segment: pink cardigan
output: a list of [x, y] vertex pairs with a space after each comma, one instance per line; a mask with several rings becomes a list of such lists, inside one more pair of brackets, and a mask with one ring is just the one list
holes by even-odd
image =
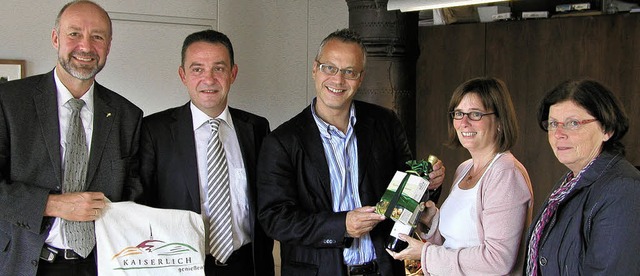
[[[516, 274], [523, 266], [516, 266], [516, 262], [521, 262], [523, 250], [518, 254], [525, 226], [530, 224], [533, 201], [533, 196], [530, 179], [525, 168], [508, 150], [502, 154], [487, 170], [478, 185], [477, 208], [478, 212], [476, 222], [478, 226], [477, 232], [481, 245], [467, 248], [455, 249], [447, 249], [442, 246], [443, 238], [438, 230], [439, 210], [433, 221], [431, 230], [426, 236], [427, 242], [423, 248], [421, 260], [423, 272], [427, 275], [503, 275]], [[454, 178], [456, 183], [461, 176], [472, 164], [472, 160], [468, 159], [457, 168]]]

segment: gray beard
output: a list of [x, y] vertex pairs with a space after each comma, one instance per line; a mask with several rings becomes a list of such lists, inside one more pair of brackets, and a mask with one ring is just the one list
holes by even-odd
[[89, 80], [94, 78], [98, 72], [100, 72], [104, 66], [99, 66], [99, 65], [88, 67], [82, 66], [78, 67], [70, 62], [71, 57], [65, 60], [64, 58], [59, 56], [58, 61], [65, 70], [67, 72], [74, 77], [81, 80]]

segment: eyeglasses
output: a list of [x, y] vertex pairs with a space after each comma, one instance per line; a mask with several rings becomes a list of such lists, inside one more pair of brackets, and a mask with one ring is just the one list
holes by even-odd
[[325, 74], [333, 76], [337, 74], [338, 72], [342, 72], [344, 78], [347, 79], [351, 80], [355, 80], [359, 78], [362, 72], [363, 71], [356, 71], [352, 69], [341, 69], [335, 66], [327, 64], [321, 63], [317, 60], [315, 61], [319, 64], [318, 66], [320, 70], [321, 71]]
[[564, 130], [574, 131], [579, 129], [582, 125], [597, 121], [597, 119], [578, 120], [572, 119], [570, 119], [564, 122], [550, 121], [546, 120], [542, 122], [542, 126], [545, 130], [550, 131], [554, 131], [561, 125]]
[[469, 120], [475, 121], [479, 121], [484, 117], [482, 116], [495, 114], [494, 112], [488, 113], [484, 113], [477, 111], [472, 111], [467, 113], [460, 111], [453, 111], [449, 113], [452, 119], [458, 120], [462, 120], [465, 115], [466, 115]]

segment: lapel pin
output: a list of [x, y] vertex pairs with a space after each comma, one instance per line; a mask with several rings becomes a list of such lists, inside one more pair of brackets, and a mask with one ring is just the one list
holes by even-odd
[[106, 116], [107, 118], [111, 116], [113, 114], [111, 113], [107, 113]]

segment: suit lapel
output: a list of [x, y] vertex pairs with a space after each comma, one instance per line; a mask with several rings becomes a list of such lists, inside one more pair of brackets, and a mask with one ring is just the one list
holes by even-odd
[[195, 139], [193, 127], [193, 121], [189, 102], [187, 104], [176, 110], [173, 115], [174, 120], [170, 125], [170, 134], [174, 142], [175, 140], [175, 150], [179, 160], [182, 160], [181, 174], [184, 179], [183, 184], [184, 182], [191, 198], [194, 209], [195, 210], [201, 211], [200, 200], [200, 184], [199, 184], [197, 159]]
[[95, 82], [94, 91], [94, 105], [93, 128], [91, 147], [90, 155], [87, 173], [87, 183], [90, 186], [94, 177], [101, 160], [114, 123], [119, 115], [116, 111], [117, 110], [110, 105], [110, 99], [104, 87]]
[[[247, 171], [247, 183], [254, 183], [255, 179], [255, 162], [256, 164], [255, 135], [254, 130], [252, 124], [246, 120], [246, 118], [240, 116], [233, 110], [235, 109], [230, 108], [230, 113], [232, 118], [239, 144], [246, 173]], [[251, 190], [254, 188], [250, 186]]]
[[356, 117], [357, 119], [355, 129], [355, 133], [358, 145], [358, 181], [359, 193], [361, 198], [361, 202], [369, 202], [366, 197], [371, 194], [367, 191], [368, 187], [365, 184], [365, 177], [367, 174], [367, 170], [369, 167], [369, 162], [371, 162], [372, 150], [374, 147], [373, 142], [373, 138], [377, 134], [373, 133], [375, 121], [366, 114], [359, 114], [364, 112], [362, 109], [357, 109], [358, 105], [356, 103]]
[[311, 165], [310, 167], [315, 169], [319, 181], [324, 195], [325, 195], [325, 200], [331, 207], [332, 201], [331, 183], [329, 170], [320, 134], [309, 106], [304, 112], [303, 118], [298, 125], [301, 144], [303, 151], [306, 152], [306, 157], [309, 158]]
[[247, 120], [248, 119], [241, 115], [232, 108], [229, 108], [239, 145], [245, 169], [249, 194], [246, 195], [249, 203], [249, 207], [251, 234], [253, 240], [254, 237], [255, 221], [256, 213], [255, 200], [256, 186], [255, 188], [256, 157], [257, 153], [255, 147], [255, 133], [253, 124]]
[[49, 159], [53, 166], [54, 173], [59, 176], [56, 180], [58, 182], [58, 186], [61, 186], [62, 181], [61, 158], [60, 136], [58, 112], [57, 109], [57, 96], [53, 72], [52, 71], [43, 77], [41, 82], [37, 86], [37, 91], [33, 98], [36, 109], [36, 120], [38, 120], [46, 147]]

